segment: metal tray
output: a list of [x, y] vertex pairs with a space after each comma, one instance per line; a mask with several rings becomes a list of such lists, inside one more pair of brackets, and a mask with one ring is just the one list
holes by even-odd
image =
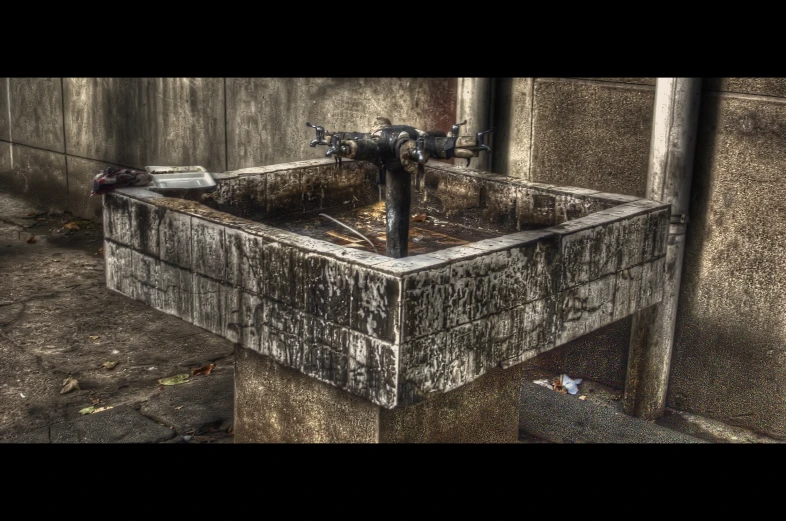
[[215, 181], [209, 172], [201, 166], [149, 166], [144, 168], [150, 176], [153, 186], [157, 188], [170, 188], [177, 189], [200, 188], [208, 188], [216, 185]]

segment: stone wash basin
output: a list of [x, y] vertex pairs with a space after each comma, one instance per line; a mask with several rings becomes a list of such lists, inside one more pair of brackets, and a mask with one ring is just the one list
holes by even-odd
[[471, 382], [496, 366], [509, 367], [661, 301], [670, 206], [629, 196], [527, 182], [432, 161], [426, 165], [425, 191], [413, 193], [410, 256], [396, 260], [373, 252], [371, 246], [318, 213], [325, 213], [359, 229], [384, 253], [384, 205], [379, 204], [376, 169], [368, 163], [345, 160], [340, 168], [329, 158], [215, 174], [217, 185], [210, 193], [165, 193], [142, 188], [121, 188], [104, 196], [104, 214], [107, 287], [166, 313], [172, 314], [312, 377], [387, 408], [413, 404]]

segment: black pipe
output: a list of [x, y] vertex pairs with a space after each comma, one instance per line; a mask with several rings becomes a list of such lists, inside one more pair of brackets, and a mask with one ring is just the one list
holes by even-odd
[[386, 218], [386, 255], [395, 258], [402, 258], [408, 256], [409, 217], [411, 198], [411, 175], [405, 171], [399, 159], [390, 159], [385, 161], [386, 179], [385, 188]]

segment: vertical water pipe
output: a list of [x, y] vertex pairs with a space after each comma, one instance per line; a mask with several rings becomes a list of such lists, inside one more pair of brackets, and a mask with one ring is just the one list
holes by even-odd
[[[458, 78], [456, 110], [456, 122], [460, 123], [467, 119], [467, 126], [462, 126], [460, 131], [461, 135], [474, 135], [478, 132], [488, 130], [494, 125], [492, 120], [493, 98], [493, 91], [494, 83], [492, 78]], [[472, 158], [469, 165], [470, 168], [486, 171], [491, 171], [491, 153], [481, 154], [477, 157]], [[454, 159], [455, 164], [459, 166], [466, 166], [466, 159]], [[493, 149], [493, 133], [487, 136], [489, 146]]]
[[657, 78], [646, 193], [646, 198], [671, 204], [671, 217], [668, 236], [665, 268], [666, 272], [663, 301], [636, 313], [633, 317], [623, 403], [624, 411], [628, 414], [650, 420], [660, 417], [664, 413], [674, 337], [688, 218], [689, 204], [702, 84], [701, 78]]

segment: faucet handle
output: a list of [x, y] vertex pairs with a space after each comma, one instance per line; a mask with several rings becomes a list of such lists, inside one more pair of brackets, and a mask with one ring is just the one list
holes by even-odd
[[488, 145], [483, 142], [483, 136], [484, 136], [493, 132], [494, 128], [485, 131], [481, 131], [477, 132], [476, 136], [477, 144], [477, 150], [481, 151], [492, 152]]
[[307, 122], [305, 126], [316, 129], [316, 139], [312, 140], [309, 147], [314, 147], [317, 145], [328, 145], [329, 143], [325, 140], [325, 136], [326, 132], [324, 127], [311, 124], [311, 123]]
[[417, 138], [416, 143], [417, 147], [415, 151], [416, 157], [417, 162], [421, 165], [426, 162], [425, 149], [425, 138], [426, 137], [422, 136]]
[[416, 189], [419, 193], [421, 189], [421, 183], [424, 176], [424, 165], [427, 160], [427, 156], [425, 147], [426, 137], [422, 135], [416, 139], [416, 149], [414, 153], [418, 164], [415, 178], [416, 184]]
[[456, 123], [452, 125], [451, 130], [451, 134], [454, 138], [458, 137], [459, 127], [467, 124], [467, 120], [466, 119], [461, 123]]
[[327, 150], [325, 156], [329, 157], [336, 154], [334, 158], [338, 166], [341, 167], [342, 154], [346, 153], [346, 147], [342, 147], [342, 141], [338, 134], [332, 134], [330, 142], [330, 146]]
[[330, 147], [326, 150], [326, 157], [329, 157], [341, 151], [341, 139], [338, 134], [333, 134], [329, 143]]

